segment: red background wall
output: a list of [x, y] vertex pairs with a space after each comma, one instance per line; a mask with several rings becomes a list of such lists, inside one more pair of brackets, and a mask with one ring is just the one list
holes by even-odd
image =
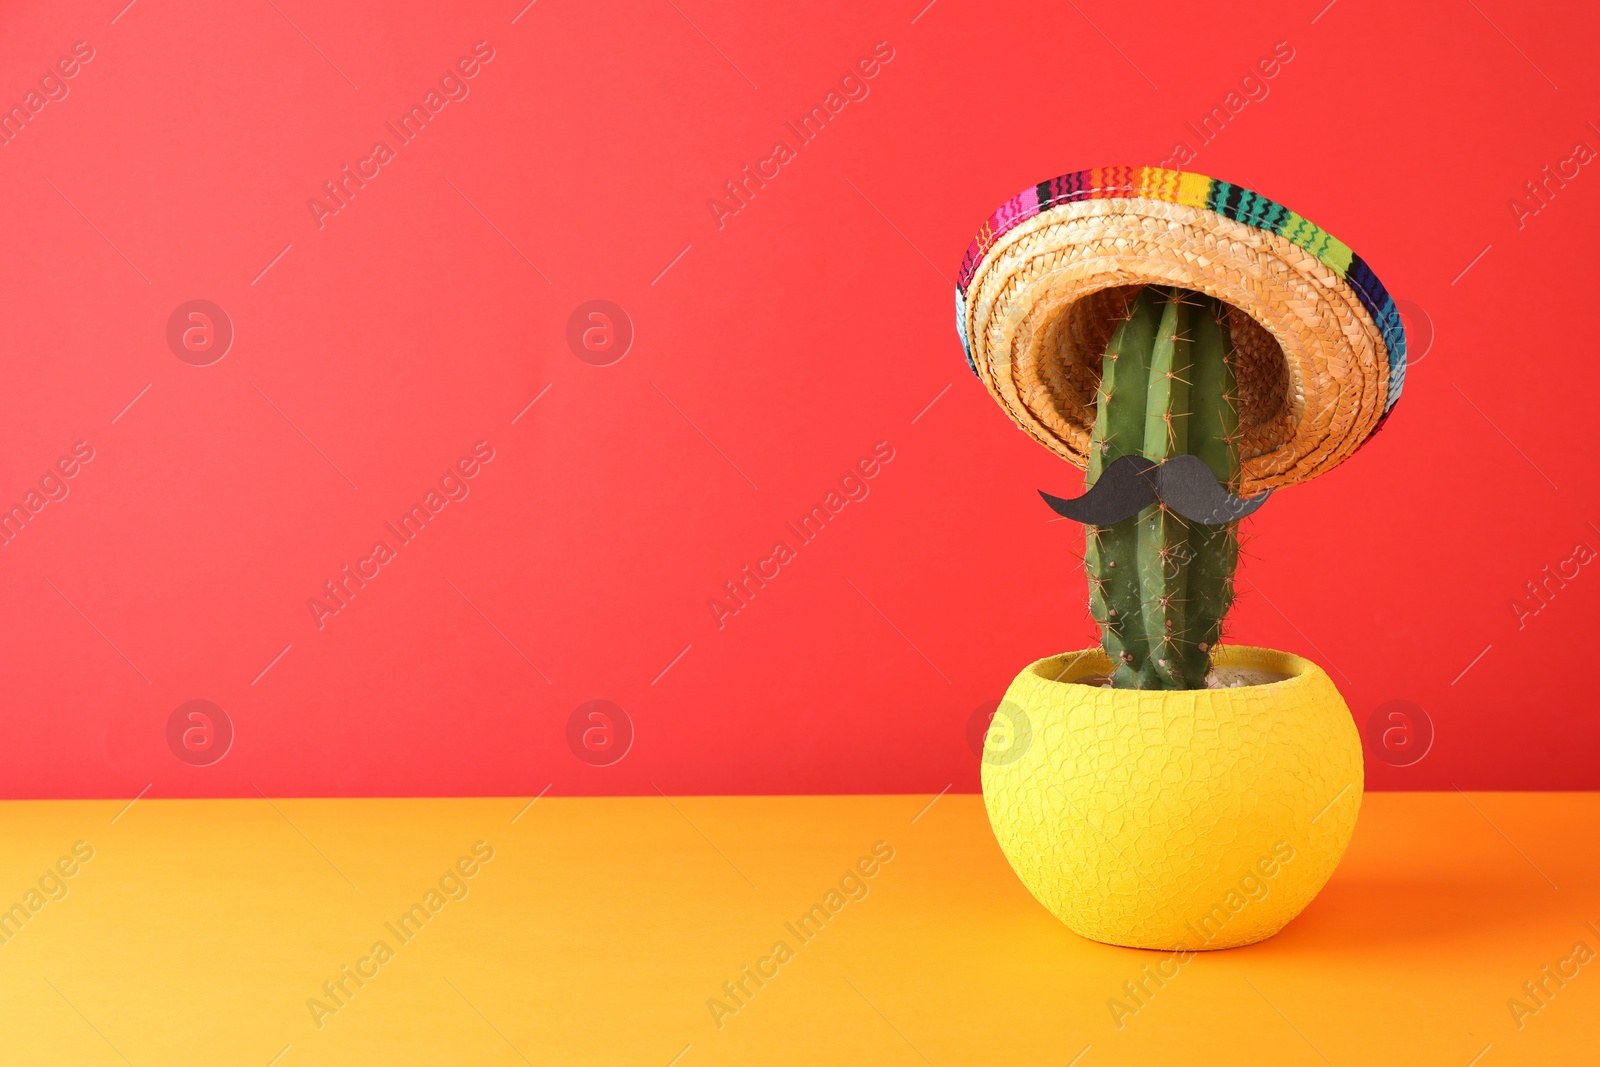
[[[1014, 429], [965, 368], [952, 323], [951, 279], [974, 228], [1023, 185], [1087, 165], [1161, 161], [1186, 139], [1197, 170], [1248, 185], [1301, 211], [1351, 243], [1409, 308], [1416, 361], [1397, 412], [1376, 441], [1334, 474], [1281, 494], [1255, 518], [1233, 637], [1298, 651], [1328, 666], [1362, 724], [1386, 700], [1414, 701], [1436, 731], [1425, 758], [1401, 768], [1368, 756], [1373, 788], [1597, 788], [1591, 667], [1600, 579], [1586, 568], [1519, 620], [1512, 601], [1583, 541], [1595, 549], [1593, 247], [1600, 216], [1600, 172], [1591, 164], [1518, 216], [1510, 202], [1582, 143], [1600, 149], [1592, 4], [1338, 2], [1108, 5], [814, 2], [779, 8], [702, 0], [408, 5], [99, 0], [11, 9], [0, 32], [0, 98], [19, 101], [83, 40], [94, 55], [0, 152], [5, 231], [0, 503], [17, 503], [81, 440], [94, 456], [0, 553], [0, 688], [5, 700], [0, 792], [7, 796], [366, 794], [928, 791], [977, 788], [967, 722], [1031, 658], [1093, 643], [1073, 524], [1052, 521], [1034, 491], [1074, 492], [1079, 476]], [[708, 603], [880, 441], [894, 451], [869, 490], [720, 629]], [[495, 456], [418, 537], [321, 628], [307, 604], [480, 441]], [[306, 206], [479, 41], [494, 57], [339, 213], [320, 219]], [[894, 54], [843, 111], [735, 215], [707, 206], [880, 41]], [[177, 359], [164, 337], [173, 310], [195, 298], [219, 304], [237, 334], [224, 359], [203, 368]], [[573, 709], [594, 698], [625, 708], [636, 737], [619, 763], [588, 767], [566, 741]], [[190, 767], [168, 750], [168, 718], [193, 698], [224, 708], [236, 736], [219, 763]], [[567, 318], [594, 298], [623, 307], [635, 336], [620, 362], [595, 367], [568, 349]], [[1184, 126], [1218, 104], [1281, 41], [1294, 58], [1205, 146]]]

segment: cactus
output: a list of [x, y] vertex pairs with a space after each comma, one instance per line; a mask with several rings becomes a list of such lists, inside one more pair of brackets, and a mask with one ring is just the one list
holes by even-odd
[[[1203, 458], [1223, 486], [1236, 493], [1240, 476], [1235, 389], [1225, 305], [1210, 297], [1183, 289], [1149, 286], [1137, 293], [1106, 348], [1087, 476], [1091, 486], [1106, 466], [1123, 455], [1142, 455], [1157, 463], [1185, 453]], [[1233, 600], [1232, 581], [1238, 558], [1237, 522], [1213, 526], [1189, 522], [1159, 502], [1135, 516], [1111, 525], [1089, 527], [1086, 552], [1091, 612], [1102, 631], [1102, 646], [1115, 664], [1111, 683], [1119, 689], [1203, 689], [1223, 619]]]

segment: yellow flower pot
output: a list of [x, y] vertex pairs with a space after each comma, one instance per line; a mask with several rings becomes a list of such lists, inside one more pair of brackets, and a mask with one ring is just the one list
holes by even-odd
[[1215, 668], [1255, 668], [1289, 676], [1271, 684], [1192, 691], [1138, 691], [1078, 684], [1082, 678], [1109, 673], [1112, 665], [1100, 649], [1045, 658], [1024, 669], [1010, 686], [986, 738], [981, 779], [986, 807], [996, 839], [1026, 888], [1058, 918], [1082, 936], [1110, 944], [1153, 949], [1216, 949], [1249, 944], [1270, 937], [1304, 909], [1329, 878], [1349, 842], [1359, 811], [1364, 779], [1360, 738], [1347, 707], [1325, 672], [1301, 657], [1265, 649], [1231, 646], [1216, 649]]

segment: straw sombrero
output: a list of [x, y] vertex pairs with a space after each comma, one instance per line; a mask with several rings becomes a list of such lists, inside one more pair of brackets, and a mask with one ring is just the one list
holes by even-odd
[[957, 322], [969, 364], [1012, 419], [1034, 438], [1080, 467], [1086, 467], [1103, 352], [1132, 295], [1145, 284], [1175, 285], [1212, 295], [1230, 305], [1245, 497], [1307, 480], [1341, 463], [1378, 429], [1401, 393], [1405, 366], [1404, 331], [1394, 302], [1368, 266], [1350, 248], [1308, 220], [1252, 191], [1198, 174], [1155, 168], [1120, 167], [1078, 171], [1028, 188], [992, 215], [965, 254], [957, 284]]

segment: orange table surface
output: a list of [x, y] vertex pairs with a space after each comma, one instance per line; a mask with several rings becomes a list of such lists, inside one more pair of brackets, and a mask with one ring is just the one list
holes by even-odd
[[761, 1064], [986, 1065], [1226, 1064], [1484, 1066], [1600, 1064], [1600, 794], [1369, 794], [1349, 853], [1322, 895], [1275, 939], [1175, 964], [1165, 954], [1109, 947], [1076, 937], [1027, 896], [999, 852], [975, 795], [914, 796], [405, 799], [49, 801], [0, 803], [0, 1005], [0, 1063], [33, 1065], [588, 1064], [676, 1067]]

